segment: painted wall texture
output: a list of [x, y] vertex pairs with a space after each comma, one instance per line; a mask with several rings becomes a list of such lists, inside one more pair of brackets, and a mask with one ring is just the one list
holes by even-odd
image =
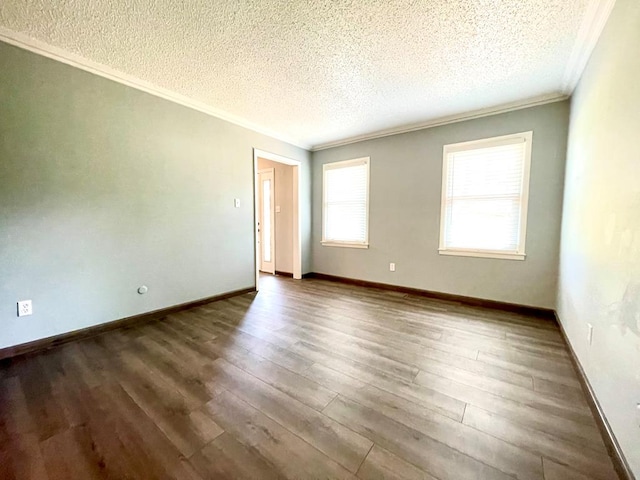
[[[618, 0], [572, 99], [562, 231], [558, 311], [562, 323], [612, 428], [636, 477], [640, 478], [640, 412], [636, 412], [636, 404], [640, 402], [640, 156], [638, 148], [638, 134], [640, 130], [640, 61], [635, 53], [640, 43], [640, 3], [636, 0]], [[594, 326], [592, 345], [587, 344], [588, 323]]]
[[[0, 324], [0, 348], [18, 344], [254, 285], [253, 147], [301, 161], [303, 272], [309, 271], [311, 176], [309, 153], [301, 149], [49, 59], [0, 42]], [[16, 318], [16, 301], [33, 299], [33, 316]], [[135, 292], [142, 283], [150, 288], [145, 296]], [[234, 197], [241, 200], [241, 208], [234, 208]]]
[[[316, 272], [435, 291], [548, 308], [555, 308], [560, 224], [569, 108], [568, 102], [560, 102], [457, 123], [313, 152], [313, 228], [312, 269]], [[527, 256], [525, 261], [447, 256], [438, 254], [443, 151], [443, 145], [533, 130], [532, 156], [526, 251]], [[321, 246], [322, 212], [322, 163], [370, 156], [370, 189], [369, 250]], [[396, 262], [396, 272], [389, 272], [389, 262]]]
[[280, 211], [275, 213], [275, 269], [280, 272], [293, 273], [293, 166], [258, 158], [258, 169], [273, 168], [274, 172], [275, 202], [276, 207], [280, 207]]

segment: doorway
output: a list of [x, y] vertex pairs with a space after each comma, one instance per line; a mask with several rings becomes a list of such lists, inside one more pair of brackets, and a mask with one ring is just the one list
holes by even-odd
[[[295, 279], [302, 279], [300, 220], [300, 177], [301, 173], [300, 162], [286, 157], [254, 148], [254, 166], [255, 178], [254, 182], [255, 256], [256, 290], [259, 289], [260, 272], [284, 274], [291, 276]], [[271, 176], [267, 170], [272, 170]]]
[[257, 240], [257, 245], [260, 259], [259, 268], [260, 272], [275, 274], [275, 186], [274, 182], [275, 176], [275, 168], [267, 168], [258, 170], [258, 199], [259, 205], [258, 209]]

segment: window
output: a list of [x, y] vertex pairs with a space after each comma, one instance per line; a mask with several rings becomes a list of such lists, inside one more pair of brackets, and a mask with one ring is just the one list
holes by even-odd
[[440, 239], [439, 254], [524, 260], [532, 131], [510, 135], [444, 146]]
[[361, 248], [368, 248], [368, 208], [369, 186], [369, 157], [326, 164], [323, 165], [323, 215], [322, 244], [326, 246], [339, 246]]

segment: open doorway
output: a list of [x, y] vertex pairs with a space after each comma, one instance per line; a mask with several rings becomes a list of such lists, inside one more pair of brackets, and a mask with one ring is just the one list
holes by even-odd
[[[256, 238], [257, 244], [257, 248], [260, 260], [258, 267], [261, 272], [275, 274], [276, 270], [275, 249], [276, 233], [275, 216], [276, 210], [281, 213], [281, 205], [275, 206], [276, 202], [280, 204], [282, 201], [283, 191], [276, 197], [275, 176], [275, 167], [267, 167], [266, 163], [273, 163], [258, 157], [258, 211], [257, 234]], [[279, 189], [286, 188], [285, 182], [279, 181], [278, 184]], [[278, 233], [282, 234], [281, 230], [284, 225], [278, 225]], [[283, 249], [282, 244], [279, 250]], [[280, 177], [285, 176], [281, 174]]]
[[254, 170], [255, 176], [254, 189], [255, 245], [256, 289], [259, 289], [260, 272], [277, 273], [291, 276], [296, 279], [302, 278], [300, 231], [299, 186], [300, 182], [300, 162], [272, 153], [254, 149]]

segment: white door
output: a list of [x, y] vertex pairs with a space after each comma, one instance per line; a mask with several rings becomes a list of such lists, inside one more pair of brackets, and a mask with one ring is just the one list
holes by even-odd
[[261, 170], [258, 172], [259, 186], [259, 209], [258, 232], [258, 243], [260, 258], [260, 271], [273, 274], [275, 273], [275, 209], [274, 168]]

